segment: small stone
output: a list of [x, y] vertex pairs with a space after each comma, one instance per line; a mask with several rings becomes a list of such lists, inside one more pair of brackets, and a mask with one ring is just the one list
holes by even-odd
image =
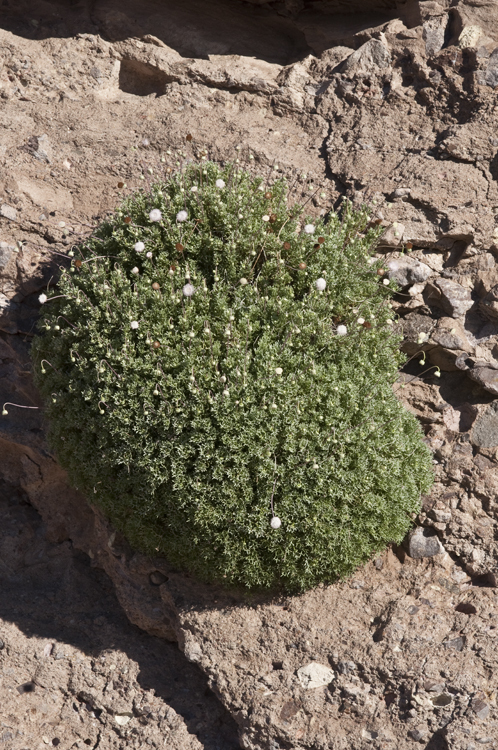
[[5, 647], [5, 643], [3, 639], [1, 637], [0, 640], [0, 650], [4, 648]]
[[162, 584], [168, 580], [168, 577], [159, 571], [153, 571], [149, 576], [149, 580], [152, 585], [154, 585], [158, 586]]
[[442, 278], [438, 278], [435, 283], [441, 293], [441, 305], [446, 312], [453, 317], [462, 317], [474, 304], [469, 290], [457, 283], [448, 279]]
[[355, 662], [349, 661], [340, 661], [337, 665], [338, 672], [341, 674], [350, 674], [356, 670], [356, 666]]
[[408, 542], [408, 553], [410, 557], [417, 559], [434, 556], [444, 552], [444, 548], [434, 530], [429, 528], [419, 527], [409, 533]]
[[493, 448], [498, 446], [498, 402], [495, 401], [489, 405], [476, 421], [473, 427], [471, 437], [472, 443], [476, 446], [484, 448]]
[[427, 734], [427, 729], [423, 727], [418, 727], [413, 729], [408, 732], [408, 736], [415, 741], [419, 742], [420, 741], [424, 739]]
[[389, 278], [396, 280], [399, 285], [403, 287], [413, 284], [425, 282], [433, 272], [429, 266], [411, 257], [402, 257], [389, 261], [387, 265]]
[[481, 698], [474, 698], [471, 702], [471, 707], [476, 716], [481, 719], [485, 719], [489, 714], [490, 710], [489, 705], [484, 702]]
[[133, 718], [133, 714], [131, 713], [123, 713], [121, 714], [116, 714], [114, 717], [116, 723], [120, 726], [124, 726], [129, 723], [129, 721]]
[[17, 221], [17, 210], [14, 208], [6, 204], [2, 204], [0, 207], [0, 215], [12, 221]]
[[458, 651], [462, 651], [465, 644], [465, 639], [461, 636], [457, 636], [459, 637], [448, 640], [444, 644], [445, 649], [450, 649]]
[[303, 688], [308, 689], [312, 689], [324, 686], [330, 684], [335, 677], [333, 670], [326, 666], [316, 662], [311, 662], [311, 663], [297, 670], [297, 676]]
[[403, 187], [395, 189], [392, 195], [392, 198], [400, 198], [408, 196], [411, 192], [411, 188], [401, 188]]

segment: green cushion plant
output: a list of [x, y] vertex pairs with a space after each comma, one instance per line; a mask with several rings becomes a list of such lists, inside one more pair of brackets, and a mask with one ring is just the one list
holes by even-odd
[[383, 281], [381, 263], [371, 258], [380, 230], [369, 227], [368, 210], [354, 211], [349, 204], [323, 222], [304, 217], [302, 206], [290, 204], [284, 179], [268, 184], [231, 164], [223, 168], [210, 162], [192, 165], [128, 199], [78, 247], [70, 268], [62, 269], [57, 289], [49, 292], [33, 351], [36, 381], [47, 405], [50, 442], [75, 485], [102, 509], [135, 548], [154, 555], [163, 554], [171, 563], [204, 579], [254, 589], [298, 591], [345, 576], [391, 542], [401, 542], [432, 480], [431, 457], [416, 419], [399, 404], [392, 390], [402, 359], [389, 301], [396, 284]]

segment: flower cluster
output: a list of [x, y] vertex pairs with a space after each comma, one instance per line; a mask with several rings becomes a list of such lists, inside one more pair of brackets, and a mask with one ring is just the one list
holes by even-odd
[[392, 391], [401, 359], [388, 305], [392, 289], [381, 282], [378, 261], [369, 262], [380, 230], [368, 228], [368, 213], [344, 206], [341, 216], [331, 213], [326, 222], [303, 215], [303, 208], [289, 203], [285, 180], [264, 181], [237, 169], [203, 162], [128, 198], [77, 252], [70, 268], [63, 271], [56, 290], [40, 295], [44, 317], [33, 350], [37, 382], [47, 404], [51, 442], [74, 483], [92, 498], [137, 549], [161, 555], [204, 579], [250, 587], [298, 590], [346, 575], [391, 541], [400, 542], [431, 480], [431, 460], [415, 418], [399, 405]]

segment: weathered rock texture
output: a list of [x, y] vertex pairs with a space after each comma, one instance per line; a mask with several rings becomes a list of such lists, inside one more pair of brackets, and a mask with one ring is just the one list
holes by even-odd
[[10, 406], [1, 423], [2, 480], [19, 485], [43, 516], [53, 543], [71, 542], [108, 573], [130, 621], [152, 634], [177, 642], [188, 660], [202, 668], [214, 692], [238, 724], [241, 746], [250, 750], [412, 748], [417, 741], [432, 750], [467, 750], [498, 745], [497, 673], [498, 463], [498, 152], [496, 90], [498, 83], [498, 6], [490, 1], [372, 3], [368, 14], [333, 15], [353, 4], [284, 2], [258, 7], [226, 1], [169, 3], [104, 0], [68, 8], [47, 2], [3, 4], [0, 56], [0, 244], [0, 382], [3, 402], [40, 407], [30, 377], [29, 342], [37, 316], [37, 294], [55, 278], [62, 255], [129, 191], [138, 188], [176, 162], [203, 154], [222, 160], [236, 158], [259, 169], [297, 176], [295, 193], [313, 195], [310, 206], [322, 216], [344, 197], [371, 204], [372, 220], [386, 228], [377, 252], [402, 287], [393, 304], [409, 362], [396, 387], [400, 399], [419, 417], [434, 455], [435, 485], [415, 523], [419, 528], [400, 549], [390, 550], [345, 582], [290, 599], [273, 600], [228, 593], [199, 584], [160, 561], [134, 553], [89, 503], [71, 488], [45, 443], [43, 412]]

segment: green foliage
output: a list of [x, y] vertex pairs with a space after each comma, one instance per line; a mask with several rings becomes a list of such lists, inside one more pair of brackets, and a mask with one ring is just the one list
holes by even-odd
[[[172, 563], [207, 580], [248, 587], [297, 591], [347, 575], [392, 541], [400, 542], [432, 481], [431, 460], [416, 419], [399, 404], [391, 391], [401, 361], [398, 338], [392, 333], [389, 300], [395, 283], [382, 284], [381, 263], [370, 258], [379, 232], [368, 228], [368, 214], [345, 205], [341, 216], [332, 213], [326, 223], [302, 217], [303, 209], [288, 204], [285, 180], [266, 185], [235, 166], [195, 165], [132, 197], [80, 247], [71, 267], [62, 270], [57, 290], [48, 301], [33, 349], [37, 383], [47, 403], [51, 442], [73, 482], [101, 508], [137, 549], [166, 556]], [[272, 513], [281, 519], [280, 529], [271, 528]], [[163, 218], [151, 221], [150, 210], [159, 209]], [[316, 280], [326, 279], [326, 289], [318, 292]]]

